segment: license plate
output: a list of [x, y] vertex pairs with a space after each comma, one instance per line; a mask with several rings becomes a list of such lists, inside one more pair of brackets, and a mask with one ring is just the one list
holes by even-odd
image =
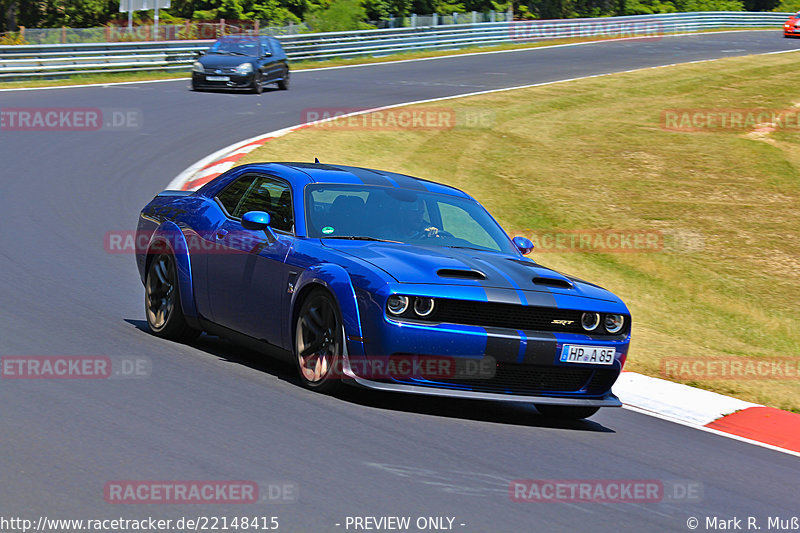
[[206, 77], [207, 81], [230, 81], [230, 77], [228, 76], [208, 76]]
[[560, 362], [605, 365], [609, 365], [613, 364], [615, 356], [615, 348], [599, 346], [577, 345], [565, 344], [562, 348], [560, 358]]

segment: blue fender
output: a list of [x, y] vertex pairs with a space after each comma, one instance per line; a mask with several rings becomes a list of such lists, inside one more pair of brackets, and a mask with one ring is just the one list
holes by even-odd
[[178, 278], [181, 305], [184, 316], [189, 320], [191, 326], [196, 321], [197, 315], [192, 280], [191, 261], [186, 240], [181, 228], [172, 221], [165, 220], [154, 232], [147, 247], [149, 253], [153, 250], [158, 251], [169, 250], [175, 259]]
[[[362, 336], [362, 331], [355, 291], [349, 275], [343, 267], [330, 263], [316, 265], [303, 271], [296, 281], [291, 301], [289, 317], [295, 317], [295, 313], [300, 311], [297, 307], [299, 296], [312, 284], [323, 286], [331, 292], [340, 310], [349, 353], [358, 353], [363, 351], [363, 345], [360, 340]], [[292, 318], [287, 328], [289, 341], [287, 346], [293, 346], [294, 340], [292, 336], [294, 325]]]

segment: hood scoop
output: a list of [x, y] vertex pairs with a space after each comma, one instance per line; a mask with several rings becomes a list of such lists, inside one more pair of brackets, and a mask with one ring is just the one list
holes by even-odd
[[485, 280], [486, 276], [484, 273], [474, 269], [448, 269], [444, 268], [437, 271], [438, 276], [442, 278], [453, 279], [476, 280]]
[[537, 285], [549, 286], [554, 287], [570, 289], [574, 287], [572, 283], [568, 280], [564, 279], [545, 277], [534, 277], [532, 281]]

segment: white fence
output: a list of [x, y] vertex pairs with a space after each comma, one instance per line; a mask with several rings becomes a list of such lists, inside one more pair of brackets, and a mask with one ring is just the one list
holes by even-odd
[[[569, 38], [588, 39], [619, 38], [658, 39], [671, 34], [734, 28], [766, 28], [778, 30], [790, 14], [786, 13], [709, 12], [603, 18], [472, 23], [311, 34], [284, 35], [278, 36], [291, 60], [318, 60], [364, 56], [382, 56], [401, 52], [425, 50], [442, 50]], [[146, 70], [188, 70], [198, 52], [210, 46], [211, 40], [185, 40], [164, 42], [102, 43], [0, 46], [0, 80], [67, 76], [94, 71], [115, 72]], [[270, 33], [271, 29], [261, 29], [260, 33]]]

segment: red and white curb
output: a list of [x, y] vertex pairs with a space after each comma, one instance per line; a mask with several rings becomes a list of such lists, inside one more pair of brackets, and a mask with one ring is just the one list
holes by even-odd
[[677, 383], [632, 372], [623, 372], [613, 387], [613, 391], [621, 400], [626, 408], [707, 431], [720, 434], [800, 457], [800, 415]]
[[[621, 399], [624, 408], [698, 429], [800, 457], [800, 415], [677, 383], [632, 372], [623, 372], [613, 388], [614, 393]], [[338, 117], [288, 127], [251, 138], [222, 149], [200, 160], [182, 172], [168, 184], [167, 189], [180, 190], [196, 190], [234, 166], [244, 156], [269, 141], [295, 131], [326, 121], [404, 106], [421, 104], [475, 95], [485, 94], [573, 81], [569, 79], [510, 88], [490, 90], [406, 103], [359, 111]], [[609, 75], [602, 74], [573, 79], [590, 78]], [[649, 67], [643, 70], [662, 67]], [[702, 60], [691, 63], [706, 62]]]
[[251, 138], [224, 148], [205, 157], [186, 169], [177, 176], [167, 185], [167, 189], [176, 190], [196, 190], [234, 166], [244, 156], [274, 138], [279, 137], [291, 132], [308, 126], [308, 123], [278, 130]]

